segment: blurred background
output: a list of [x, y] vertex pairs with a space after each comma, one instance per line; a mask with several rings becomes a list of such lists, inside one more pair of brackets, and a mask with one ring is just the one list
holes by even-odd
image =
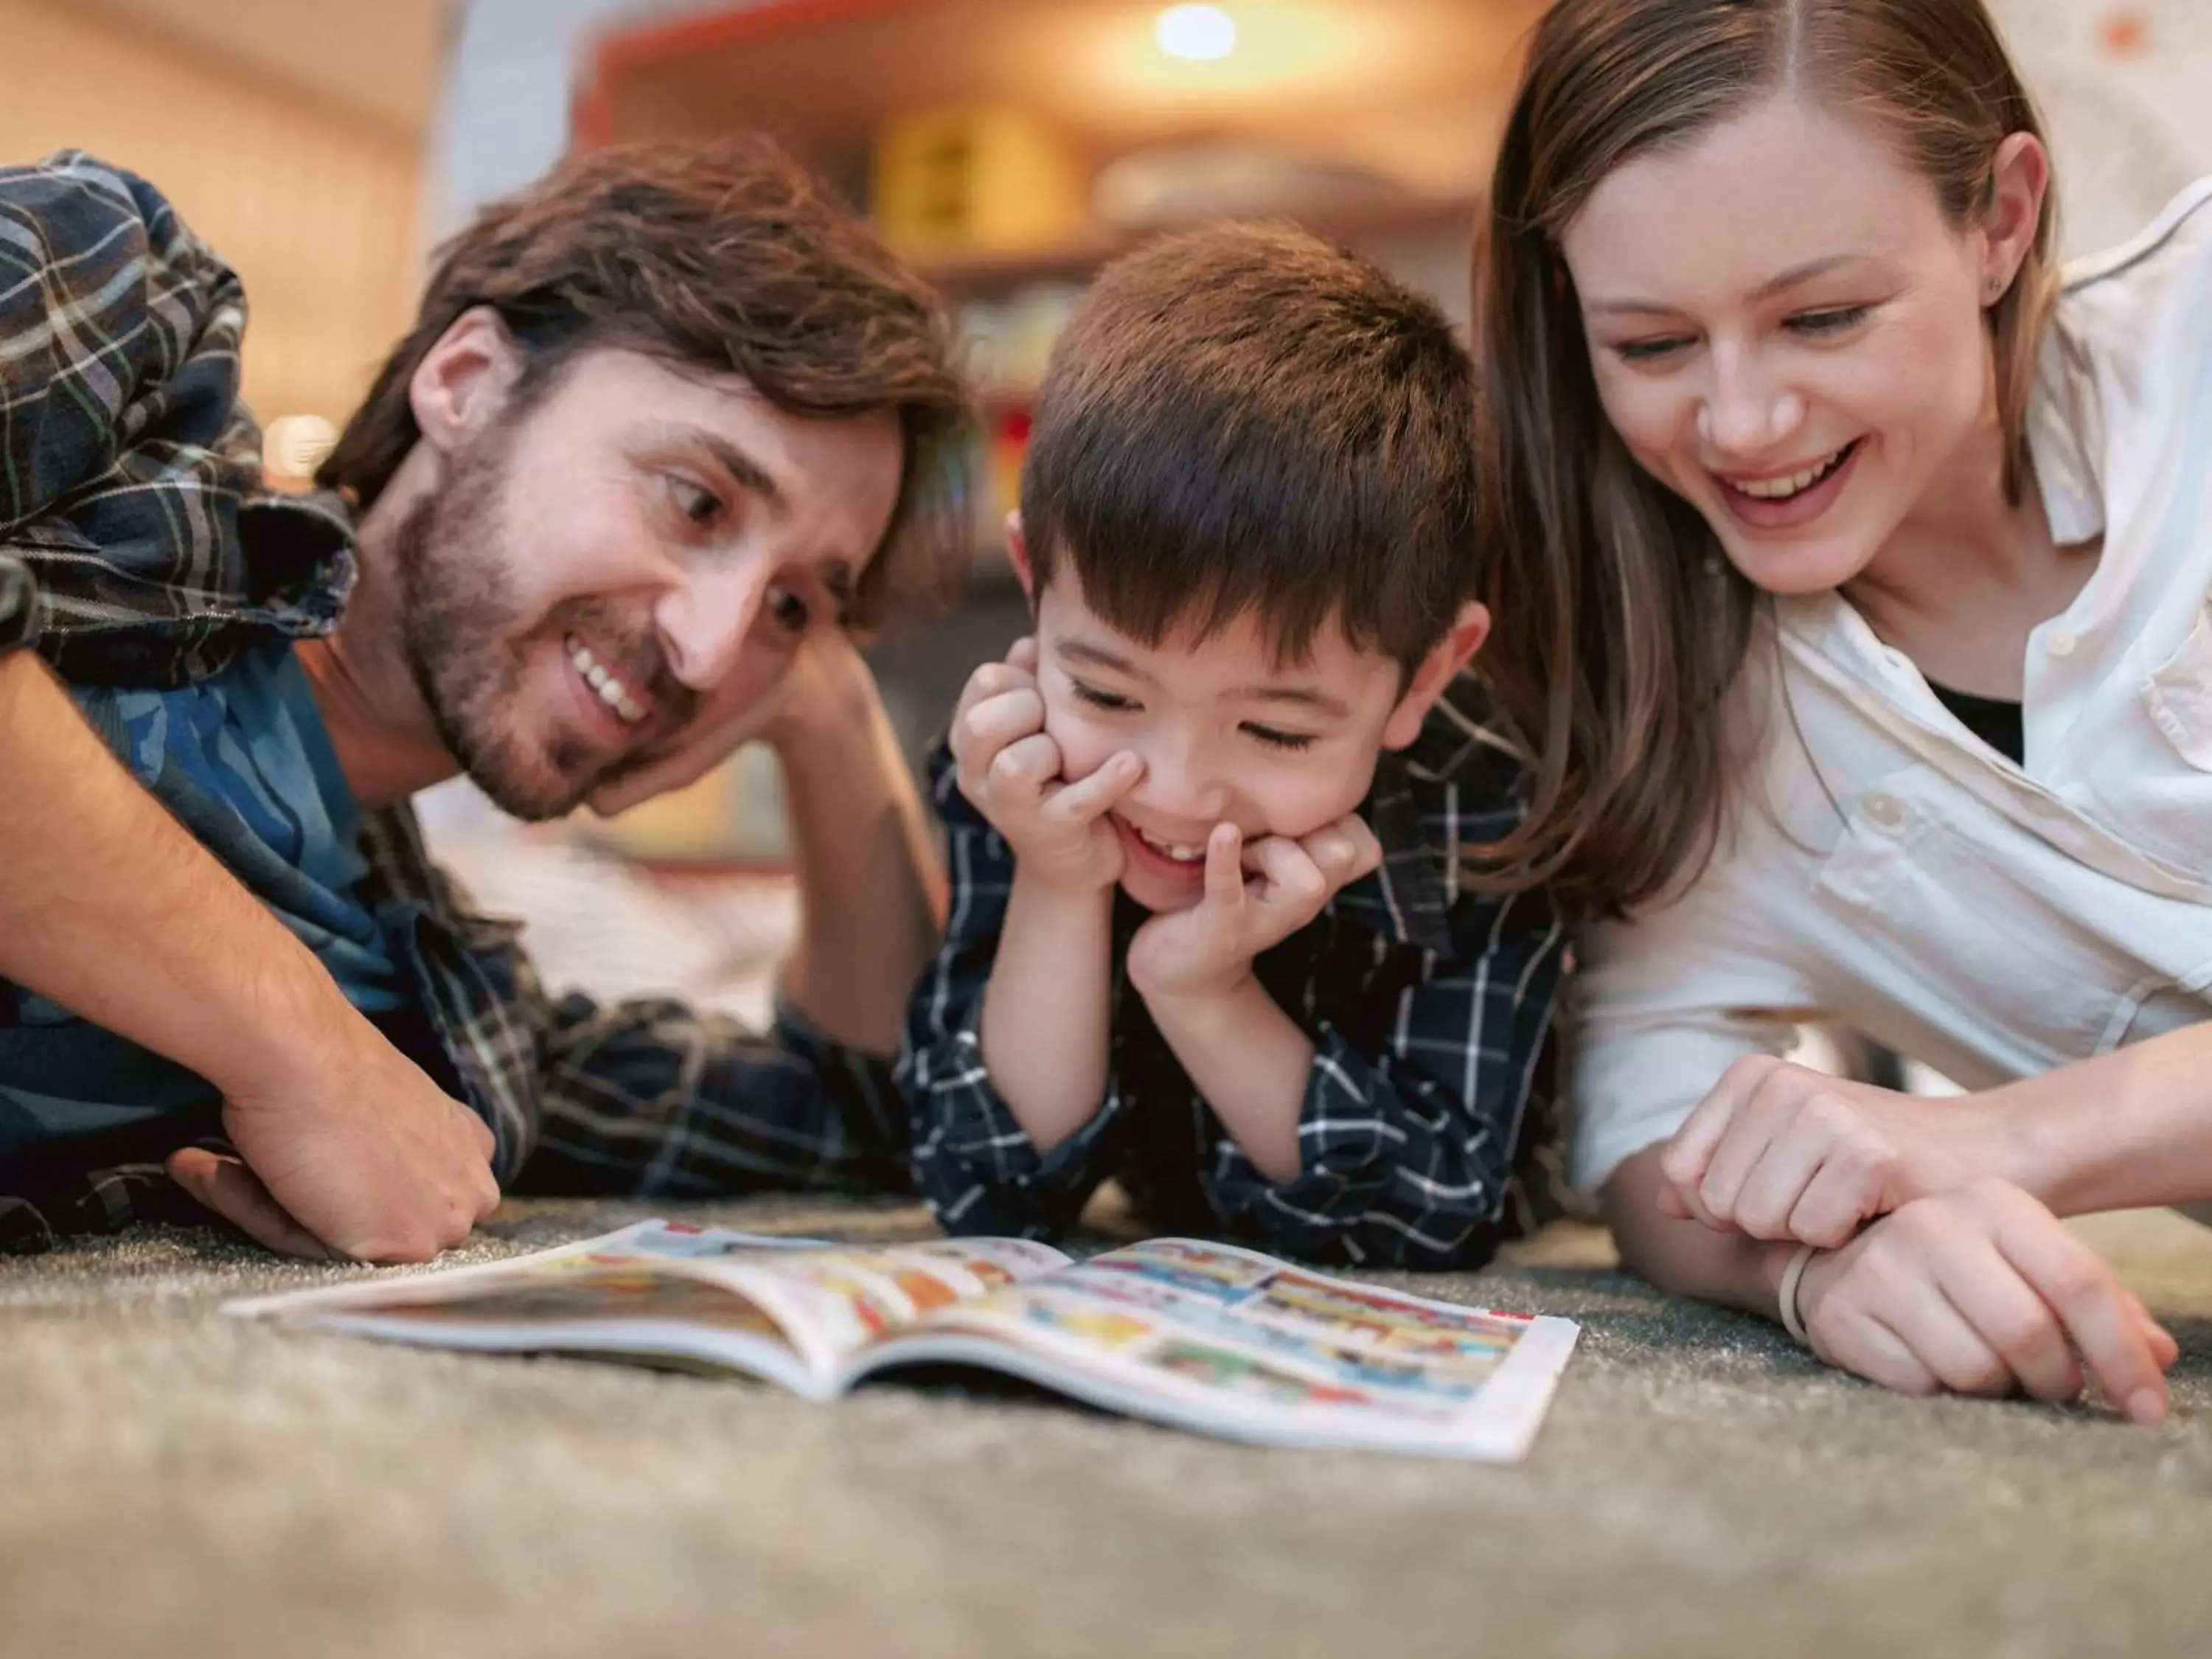
[[[1058, 329], [1098, 262], [1152, 230], [1224, 216], [1287, 216], [1364, 248], [1465, 321], [1469, 238], [1522, 39], [1544, 0], [0, 0], [0, 164], [76, 146], [147, 174], [243, 275], [251, 306], [244, 388], [266, 429], [270, 482], [299, 488], [408, 321], [427, 251], [487, 202], [534, 179], [572, 146], [759, 127], [784, 137], [940, 286], [957, 307], [984, 414], [973, 461], [979, 507], [968, 593], [951, 617], [885, 639], [872, 653], [895, 725], [914, 759], [934, 737], [968, 672], [1023, 629], [999, 527], [1013, 501], [1033, 390]], [[460, 784], [432, 793], [423, 811], [433, 840], [489, 908], [526, 917], [548, 980], [610, 994], [675, 989], [757, 1018], [792, 919], [773, 763], [750, 751], [700, 785], [624, 817], [524, 830]], [[2125, 238], [2212, 160], [2200, 92], [2212, 79], [2212, 0], [1993, 0], [2054, 125], [2068, 247], [2079, 252]]]

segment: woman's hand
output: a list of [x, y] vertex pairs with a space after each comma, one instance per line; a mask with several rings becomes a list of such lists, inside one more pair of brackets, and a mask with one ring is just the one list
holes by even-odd
[[1937, 1195], [1913, 1200], [1874, 1224], [1841, 1249], [1822, 1252], [1808, 1265], [1797, 1288], [1798, 1311], [1814, 1352], [1827, 1362], [1902, 1393], [1923, 1396], [1941, 1390], [1990, 1397], [2021, 1391], [2046, 1401], [2069, 1401], [2081, 1393], [2086, 1372], [2135, 1422], [2162, 1422], [2168, 1405], [2165, 1373], [2177, 1358], [2177, 1345], [2096, 1254], [2028, 1194], [2002, 1181], [1985, 1177]]
[[1661, 1212], [1765, 1240], [1793, 1239], [1831, 1249], [1844, 1245], [1864, 1223], [1923, 1197], [1959, 1188], [1986, 1176], [2019, 1179], [2015, 1140], [2005, 1110], [1975, 1095], [1936, 1099], [1902, 1095], [1761, 1055], [1735, 1063], [1672, 1139], [1662, 1158]]

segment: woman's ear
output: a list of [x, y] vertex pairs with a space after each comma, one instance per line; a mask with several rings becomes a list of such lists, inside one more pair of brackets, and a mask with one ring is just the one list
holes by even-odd
[[1382, 734], [1382, 746], [1394, 750], [1407, 748], [1418, 738], [1429, 713], [1453, 680], [1480, 649], [1491, 629], [1491, 612], [1479, 602], [1470, 601], [1462, 606], [1451, 628], [1418, 665], [1387, 721]]
[[2033, 251], [2051, 178], [2050, 159], [2045, 146], [2033, 134], [2012, 133], [2000, 144], [1992, 168], [1992, 206], [1984, 226], [1984, 304], [1992, 305], [2005, 294]]
[[410, 407], [423, 441], [441, 457], [452, 454], [471, 435], [489, 426], [504, 406], [522, 368], [522, 353], [495, 308], [480, 305], [464, 313], [442, 334], [417, 365], [409, 384]]
[[1006, 523], [1006, 535], [1009, 560], [1025, 597], [1034, 612], [1036, 599], [1033, 569], [1023, 531], [1020, 512], [1017, 509], [1009, 513]]

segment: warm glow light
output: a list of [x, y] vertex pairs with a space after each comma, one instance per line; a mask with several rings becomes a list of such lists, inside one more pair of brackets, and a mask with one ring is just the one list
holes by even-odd
[[1170, 56], [1191, 61], [1212, 61], [1227, 58], [1236, 48], [1237, 31], [1234, 19], [1220, 7], [1209, 4], [1178, 4], [1164, 10], [1157, 21], [1155, 33], [1160, 47]]

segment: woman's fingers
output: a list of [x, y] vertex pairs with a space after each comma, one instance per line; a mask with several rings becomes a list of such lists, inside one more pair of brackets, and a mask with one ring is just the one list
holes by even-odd
[[1976, 1240], [1936, 1261], [1936, 1280], [1945, 1296], [1962, 1314], [2026, 1391], [2037, 1399], [2055, 1402], [2077, 1399], [2084, 1385], [2081, 1366], [2057, 1316], [1991, 1243]]
[[1996, 1211], [1994, 1241], [2001, 1254], [2058, 1318], [2087, 1368], [2105, 1394], [2134, 1420], [2148, 1425], [2164, 1421], [2168, 1401], [2166, 1377], [2136, 1304], [2095, 1252], [2025, 1194], [1998, 1182], [1984, 1182], [1967, 1190]]

